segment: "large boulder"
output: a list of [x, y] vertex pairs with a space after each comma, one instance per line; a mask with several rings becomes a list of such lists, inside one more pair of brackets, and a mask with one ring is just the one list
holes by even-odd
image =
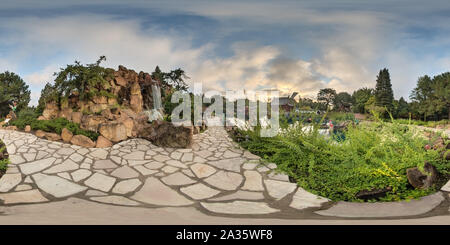
[[102, 136], [114, 143], [122, 141], [127, 139], [127, 130], [124, 124], [120, 122], [110, 122], [108, 123], [104, 123], [100, 125], [99, 131]]
[[422, 189], [427, 189], [433, 185], [436, 182], [437, 178], [437, 173], [438, 175], [436, 168], [429, 163], [427, 161], [424, 166], [424, 172], [420, 171], [419, 168], [416, 167], [412, 168], [406, 169], [408, 182], [415, 188]]
[[107, 109], [106, 109], [101, 112], [101, 117], [102, 115], [105, 119], [110, 120], [114, 120], [114, 116], [109, 108]]
[[72, 116], [71, 118], [72, 122], [79, 124], [81, 123], [83, 115], [82, 112], [72, 112]]
[[100, 113], [104, 110], [108, 108], [108, 104], [101, 104], [91, 103], [89, 106], [89, 111], [96, 114]]
[[170, 122], [164, 121], [154, 121], [154, 122], [141, 129], [138, 136], [149, 140], [156, 145], [164, 147], [185, 148], [191, 147], [193, 139], [193, 127], [176, 126]]
[[70, 142], [75, 145], [76, 145], [88, 148], [94, 148], [96, 145], [91, 139], [83, 135], [77, 135], [73, 136]]
[[114, 79], [116, 84], [122, 87], [125, 87], [127, 85], [127, 81], [122, 77], [119, 75], [114, 78], [116, 79]]
[[108, 102], [108, 98], [105, 96], [96, 96], [91, 100], [96, 104], [107, 104]]
[[47, 132], [44, 137], [48, 140], [55, 141], [61, 140], [61, 136], [60, 135], [55, 133], [51, 133]]
[[104, 137], [100, 135], [97, 140], [96, 144], [96, 148], [102, 148], [111, 147], [113, 145], [111, 141], [110, 141]]
[[6, 130], [10, 130], [17, 131], [17, 127], [15, 126], [8, 126], [7, 125]]
[[35, 133], [36, 136], [40, 138], [44, 138], [46, 134], [45, 132], [41, 130], [37, 130]]
[[97, 115], [84, 115], [82, 118], [80, 126], [83, 129], [92, 131], [97, 132], [99, 128], [99, 125], [106, 122], [107, 121], [103, 116]]
[[73, 133], [69, 130], [67, 128], [63, 128], [63, 129], [61, 133], [61, 137], [63, 141], [67, 143], [70, 142], [73, 136]]
[[130, 118], [127, 119], [122, 122], [126, 128], [127, 136], [128, 137], [134, 137], [136, 136], [136, 132], [134, 126], [135, 125], [134, 121]]
[[58, 117], [59, 115], [59, 109], [57, 104], [55, 103], [57, 102], [48, 102], [45, 107], [44, 112], [43, 110], [42, 116], [47, 120], [53, 119]]
[[143, 99], [140, 86], [138, 82], [134, 82], [131, 86], [130, 91], [130, 108], [136, 113], [140, 113], [143, 109]]
[[70, 108], [65, 108], [60, 111], [59, 110], [58, 117], [65, 118], [68, 120], [72, 120], [72, 116], [73, 110]]

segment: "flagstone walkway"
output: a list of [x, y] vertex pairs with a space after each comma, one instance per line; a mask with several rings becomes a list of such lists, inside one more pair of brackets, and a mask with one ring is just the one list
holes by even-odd
[[[258, 157], [238, 147], [228, 136], [224, 129], [211, 127], [206, 132], [195, 135], [192, 149], [179, 149], [158, 147], [143, 139], [134, 139], [125, 141], [108, 148], [83, 148], [78, 146], [40, 139], [32, 134], [14, 131], [0, 130], [0, 137], [4, 142], [10, 155], [11, 164], [6, 173], [0, 180], [0, 202], [7, 206], [28, 203], [38, 203], [58, 201], [74, 197], [96, 202], [122, 206], [159, 207], [194, 207], [207, 214], [222, 215], [276, 215], [282, 217], [289, 217], [306, 212], [326, 216], [358, 217], [358, 209], [350, 205], [348, 209], [345, 202], [334, 205], [325, 198], [316, 196], [289, 182], [288, 176], [274, 172], [276, 165], [263, 163]], [[421, 200], [412, 202], [410, 214], [405, 210], [405, 205], [398, 206], [402, 216], [425, 214], [446, 201], [448, 194], [440, 192]], [[395, 207], [387, 205], [384, 209], [393, 211], [381, 217], [396, 216]], [[417, 206], [426, 206], [417, 213]], [[375, 206], [374, 210], [379, 210], [381, 206]]]

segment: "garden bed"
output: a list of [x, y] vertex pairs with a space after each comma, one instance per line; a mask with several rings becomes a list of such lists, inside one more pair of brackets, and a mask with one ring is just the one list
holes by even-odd
[[0, 178], [5, 174], [9, 163], [9, 155], [7, 151], [6, 146], [3, 141], [0, 140]]
[[[354, 202], [373, 201], [395, 201], [415, 199], [434, 193], [449, 179], [450, 169], [450, 162], [444, 158], [449, 151], [446, 147], [449, 143], [448, 138], [444, 138], [437, 143], [438, 136], [429, 138], [419, 137], [417, 132], [403, 125], [378, 121], [371, 123], [366, 123], [356, 126], [350, 125], [345, 132], [345, 140], [334, 136], [326, 137], [318, 133], [319, 125], [315, 126], [313, 132], [305, 132], [301, 126], [286, 129], [275, 137], [268, 138], [260, 137], [258, 127], [252, 131], [234, 129], [230, 136], [246, 149], [268, 161], [276, 163], [279, 169], [291, 177], [303, 188], [315, 194], [326, 197], [334, 201], [350, 201]], [[436, 177], [431, 188], [415, 188], [408, 182], [407, 169], [417, 168], [422, 171], [426, 161], [430, 163], [437, 171]]]

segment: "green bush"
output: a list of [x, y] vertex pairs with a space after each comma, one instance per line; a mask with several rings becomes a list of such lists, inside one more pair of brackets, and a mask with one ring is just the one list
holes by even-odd
[[[9, 162], [10, 163], [9, 159], [5, 158], [7, 159], [1, 159], [0, 162], [0, 176], [6, 172]], [[1, 149], [0, 147], [0, 152], [4, 152], [6, 148], [6, 147], [2, 141], [0, 139], [0, 145], [2, 145]]]
[[27, 108], [20, 110], [17, 114], [17, 118], [13, 121], [8, 124], [13, 125], [19, 127], [17, 128], [24, 129], [26, 125], [29, 125], [29, 122], [36, 120], [36, 119], [38, 115], [35, 110], [34, 108]]
[[437, 126], [438, 125], [448, 125], [450, 124], [450, 120], [432, 121], [411, 120], [407, 119], [395, 119], [394, 121], [397, 123], [407, 125], [413, 125], [420, 126], [431, 127], [433, 128]]
[[0, 161], [0, 172], [5, 172], [7, 169], [9, 163], [9, 159], [3, 159], [1, 160]]
[[79, 124], [70, 121], [64, 118], [58, 118], [50, 120], [37, 120], [36, 118], [26, 117], [19, 117], [8, 124], [18, 127], [20, 129], [24, 129], [26, 125], [30, 125], [32, 130], [41, 130], [46, 132], [50, 132], [54, 133], [61, 134], [63, 128], [67, 128], [70, 131], [75, 135], [82, 135], [86, 136], [95, 141], [98, 138], [99, 134], [95, 132], [81, 129]]
[[423, 138], [414, 136], [414, 132], [407, 127], [396, 123], [378, 122], [349, 127], [345, 134], [346, 139], [342, 142], [338, 142], [332, 137], [325, 137], [319, 134], [317, 124], [312, 133], [304, 133], [300, 127], [293, 127], [274, 137], [260, 137], [258, 128], [253, 131], [239, 131], [240, 143], [243, 147], [269, 161], [276, 163], [279, 169], [295, 179], [301, 187], [314, 193], [331, 199], [335, 201], [343, 200], [348, 201], [363, 201], [355, 196], [359, 191], [378, 189], [389, 187], [393, 189], [380, 200], [389, 201], [411, 199], [423, 196], [435, 191], [439, 186], [425, 190], [414, 189], [409, 185], [406, 175], [406, 169], [413, 167], [422, 168], [426, 160], [436, 167], [441, 177], [447, 179], [450, 173], [450, 162], [443, 159], [438, 151], [424, 149], [424, 145], [431, 143]]

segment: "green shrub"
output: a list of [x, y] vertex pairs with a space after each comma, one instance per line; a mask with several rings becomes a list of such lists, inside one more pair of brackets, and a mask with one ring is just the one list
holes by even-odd
[[[6, 172], [9, 162], [10, 163], [9, 159], [1, 159], [0, 162], [0, 178], [2, 174]], [[2, 147], [0, 147], [0, 152], [4, 152], [6, 148], [6, 147], [2, 141], [0, 139], [0, 145], [2, 145]]]
[[5, 172], [7, 169], [9, 163], [9, 159], [3, 159], [1, 160], [0, 161], [0, 172]]
[[392, 189], [381, 201], [391, 201], [418, 198], [435, 191], [438, 186], [425, 190], [419, 190], [411, 188], [406, 177], [406, 169], [413, 167], [422, 168], [426, 160], [436, 167], [441, 177], [447, 179], [450, 173], [450, 162], [443, 159], [438, 151], [424, 149], [424, 144], [431, 143], [423, 138], [414, 136], [414, 132], [407, 127], [396, 123], [375, 122], [356, 126], [350, 126], [345, 133], [346, 141], [338, 142], [332, 137], [325, 137], [319, 134], [317, 124], [313, 133], [304, 133], [300, 127], [294, 127], [287, 130], [275, 137], [260, 137], [258, 128], [253, 131], [239, 131], [240, 143], [243, 147], [269, 161], [276, 163], [279, 169], [295, 179], [301, 187], [314, 193], [334, 200], [363, 201], [354, 196], [362, 190], [370, 190], [391, 187]]
[[47, 132], [51, 132], [61, 134], [63, 128], [67, 128], [70, 131], [75, 135], [82, 135], [86, 136], [95, 141], [98, 138], [99, 134], [95, 132], [81, 129], [79, 124], [70, 121], [64, 118], [58, 118], [50, 120], [37, 120], [36, 118], [22, 117], [18, 117], [18, 118], [8, 124], [16, 126], [20, 129], [24, 129], [25, 125], [30, 125], [33, 130], [41, 130]]
[[395, 119], [394, 121], [397, 123], [407, 125], [413, 125], [420, 126], [431, 127], [433, 128], [437, 126], [438, 125], [448, 125], [450, 124], [450, 120], [432, 121], [411, 120], [407, 119]]

